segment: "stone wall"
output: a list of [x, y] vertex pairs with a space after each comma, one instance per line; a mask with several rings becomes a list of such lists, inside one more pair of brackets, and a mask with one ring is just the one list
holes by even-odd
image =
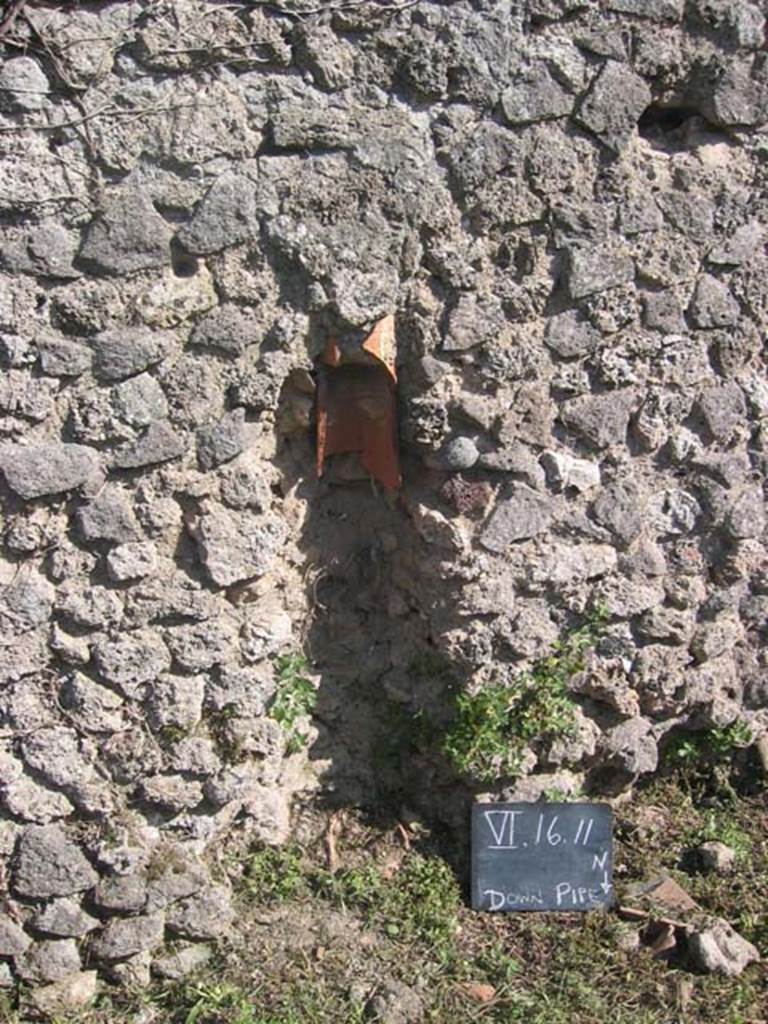
[[[518, 795], [603, 779], [615, 789], [656, 768], [659, 744], [674, 731], [746, 723], [757, 737], [768, 727], [764, 640], [768, 587], [763, 500], [768, 402], [763, 337], [768, 319], [768, 63], [761, 5], [743, 0], [509, 0], [228, 3], [134, 0], [65, 10], [29, 3], [0, 46], [0, 317], [3, 502], [0, 610], [0, 847], [10, 894], [0, 924], [0, 983], [91, 985], [84, 964], [123, 980], [144, 980], [164, 938], [213, 939], [231, 924], [227, 883], [205, 858], [225, 837], [284, 842], [294, 793], [319, 787], [337, 801], [375, 801], [381, 776], [373, 720], [446, 705], [443, 665], [461, 688], [511, 679], [598, 603], [611, 621], [588, 670], [573, 681], [580, 730], [570, 743], [532, 749]], [[311, 435], [314, 361], [331, 336], [352, 352], [373, 322], [396, 314], [404, 488], [396, 502], [374, 492], [341, 460], [331, 478], [315, 481]], [[275, 657], [303, 649], [313, 666], [320, 704], [307, 750], [288, 753], [282, 729], [267, 712], [276, 686]], [[417, 757], [399, 773], [450, 795], [462, 785], [433, 760]]]

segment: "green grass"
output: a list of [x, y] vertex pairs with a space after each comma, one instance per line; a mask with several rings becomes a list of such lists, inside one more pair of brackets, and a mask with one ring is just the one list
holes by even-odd
[[522, 769], [527, 751], [532, 743], [543, 744], [572, 734], [575, 727], [574, 704], [568, 692], [568, 683], [572, 676], [583, 669], [586, 652], [593, 647], [603, 627], [605, 619], [603, 612], [596, 612], [579, 628], [570, 632], [557, 644], [550, 655], [536, 662], [531, 670], [518, 676], [511, 685], [496, 683], [488, 684], [476, 694], [460, 693], [456, 699], [455, 717], [445, 736], [443, 750], [453, 767], [462, 775], [473, 781], [488, 783], [506, 777], [515, 777]]
[[404, 859], [400, 868], [387, 878], [376, 865], [368, 865], [340, 872], [323, 880], [318, 889], [341, 906], [359, 911], [367, 923], [381, 927], [388, 936], [407, 941], [420, 941], [434, 947], [444, 947], [450, 944], [456, 932], [460, 899], [460, 892], [454, 873], [443, 860], [411, 852]]
[[[404, 848], [403, 835], [395, 826], [346, 811], [335, 841], [339, 870], [328, 871], [324, 837], [278, 849], [255, 847], [242, 859], [236, 934], [220, 943], [211, 962], [182, 984], [156, 983], [143, 994], [103, 988], [96, 1006], [73, 1015], [66, 1024], [306, 1024], [359, 1024], [372, 1018], [367, 1002], [388, 978], [420, 994], [424, 1024], [633, 1024], [757, 1024], [765, 1021], [768, 1002], [768, 972], [765, 965], [753, 965], [740, 978], [695, 975], [653, 959], [648, 949], [627, 950], [619, 939], [635, 929], [610, 912], [583, 914], [482, 914], [471, 911], [461, 898], [460, 879], [445, 859], [434, 835], [424, 834], [419, 847]], [[707, 912], [726, 918], [766, 956], [768, 940], [765, 894], [768, 890], [768, 805], [763, 781], [730, 776], [735, 801], [698, 781], [692, 796], [689, 779], [681, 767], [643, 783], [631, 799], [615, 807], [615, 877], [620, 902], [628, 902], [628, 885], [668, 871]], [[737, 870], [721, 877], [683, 868], [687, 852], [705, 837], [720, 838], [741, 849]], [[7, 1005], [0, 1021], [17, 1024], [29, 1017]], [[478, 985], [490, 986], [492, 998], [486, 1003], [471, 994]], [[454, 836], [452, 852], [462, 851]]]
[[266, 848], [257, 850], [250, 855], [243, 872], [242, 886], [249, 898], [264, 904], [285, 902], [307, 892], [307, 882], [301, 852], [294, 844], [283, 848]]
[[333, 873], [324, 869], [305, 865], [299, 848], [294, 845], [281, 849], [265, 848], [253, 853], [245, 866], [241, 888], [248, 898], [264, 904], [280, 903], [314, 896], [338, 908], [351, 910], [360, 915], [366, 924], [382, 928], [387, 935], [411, 941], [421, 941], [432, 945], [448, 943], [455, 932], [460, 899], [460, 891], [454, 873], [444, 861], [435, 857], [426, 857], [414, 851], [407, 854], [398, 869], [389, 874], [373, 861]]
[[309, 663], [304, 655], [296, 653], [279, 656], [275, 661], [276, 691], [267, 712], [283, 729], [286, 739], [286, 749], [288, 753], [296, 753], [307, 744], [308, 720], [317, 702], [317, 692], [312, 682], [305, 674], [309, 669]]

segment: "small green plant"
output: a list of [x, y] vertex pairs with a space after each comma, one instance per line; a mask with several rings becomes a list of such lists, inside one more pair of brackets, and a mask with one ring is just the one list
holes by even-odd
[[360, 911], [368, 922], [380, 926], [388, 936], [406, 941], [421, 941], [435, 947], [449, 945], [456, 934], [460, 895], [458, 884], [449, 866], [441, 859], [410, 852], [404, 859], [399, 869], [390, 877], [385, 877], [378, 868], [370, 864], [360, 868], [353, 868], [317, 880], [323, 895], [345, 907]]
[[567, 688], [568, 680], [584, 667], [585, 654], [596, 643], [605, 622], [605, 613], [598, 610], [579, 628], [571, 632], [558, 642], [550, 655], [537, 662], [529, 672], [521, 674], [511, 685], [496, 683], [485, 687], [476, 694], [461, 693], [457, 698], [455, 719], [444, 740], [443, 750], [455, 768], [463, 775], [482, 782], [490, 782], [500, 777], [517, 775], [521, 770], [527, 749], [533, 741], [549, 741], [572, 734], [574, 727], [574, 705]]
[[285, 902], [306, 893], [307, 889], [306, 877], [303, 869], [301, 852], [295, 845], [282, 848], [265, 848], [252, 854], [248, 861], [243, 874], [243, 883], [245, 890], [249, 896], [260, 903], [270, 903]]
[[237, 764], [245, 760], [246, 755], [243, 748], [243, 739], [232, 726], [233, 721], [238, 718], [238, 710], [235, 704], [229, 704], [222, 708], [206, 714], [206, 720], [210, 734], [219, 755], [224, 762], [230, 764]]
[[306, 722], [316, 704], [317, 698], [316, 690], [311, 680], [305, 674], [310, 667], [305, 655], [294, 653], [278, 657], [275, 662], [276, 676], [276, 691], [268, 711], [269, 715], [283, 727], [286, 738], [286, 749], [288, 753], [296, 753], [307, 744]]
[[693, 837], [693, 841], [698, 844], [710, 841], [719, 841], [732, 848], [736, 854], [737, 860], [742, 863], [749, 857], [752, 847], [752, 842], [748, 834], [733, 821], [730, 815], [719, 809], [711, 808], [705, 815], [702, 824]]
[[731, 772], [734, 755], [751, 744], [753, 738], [751, 729], [746, 723], [737, 720], [727, 726], [691, 733], [679, 734], [673, 737], [664, 754], [664, 766], [669, 770], [678, 772], [689, 793], [701, 797], [705, 795], [714, 796], [719, 799], [732, 802], [736, 796], [731, 780]]
[[253, 1003], [242, 990], [230, 984], [202, 984], [187, 989], [187, 1000], [192, 1004], [184, 1019], [184, 1024], [257, 1024], [256, 1011]]
[[189, 735], [188, 730], [180, 726], [172, 724], [168, 724], [161, 727], [158, 734], [162, 742], [170, 746], [173, 746], [179, 743]]

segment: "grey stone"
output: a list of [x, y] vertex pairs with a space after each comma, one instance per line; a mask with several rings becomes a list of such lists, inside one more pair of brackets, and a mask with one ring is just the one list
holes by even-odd
[[170, 265], [170, 252], [171, 228], [155, 209], [147, 193], [139, 187], [119, 187], [112, 193], [108, 193], [103, 209], [87, 227], [79, 256], [93, 269], [104, 273], [120, 275]]
[[715, 124], [727, 126], [754, 126], [763, 125], [768, 119], [768, 79], [764, 62], [759, 56], [755, 61], [751, 57], [746, 59], [735, 59], [718, 78], [706, 100], [705, 106], [706, 114]]
[[714, 207], [711, 201], [696, 193], [677, 191], [670, 191], [659, 197], [658, 201], [667, 219], [674, 227], [693, 241], [698, 243], [709, 242], [714, 232]]
[[301, 62], [307, 66], [318, 86], [323, 89], [331, 92], [339, 90], [349, 85], [353, 78], [355, 67], [355, 48], [337, 36], [329, 27], [321, 25], [308, 25], [299, 31], [297, 52]]
[[616, 569], [617, 559], [615, 550], [608, 545], [594, 544], [581, 544], [575, 545], [559, 543], [554, 543], [548, 546], [545, 552], [530, 568], [527, 578], [534, 583], [545, 583], [557, 587], [569, 586], [576, 582], [580, 582], [606, 575]]
[[126, 874], [109, 876], [101, 879], [97, 887], [91, 895], [91, 899], [95, 907], [109, 914], [136, 914], [141, 912], [146, 908], [148, 888], [146, 877], [144, 873], [135, 872]]
[[0, 111], [28, 113], [42, 109], [50, 90], [48, 79], [36, 61], [30, 57], [20, 56], [5, 59], [0, 69]]
[[647, 195], [639, 195], [628, 198], [619, 209], [619, 224], [623, 234], [630, 237], [647, 232], [654, 232], [663, 226], [663, 215], [654, 197]]
[[266, 629], [269, 625], [269, 619], [265, 622], [263, 616], [257, 616], [253, 631], [256, 635], [244, 635], [249, 628], [248, 622], [243, 628], [243, 646], [246, 659], [251, 660], [250, 652], [254, 652], [260, 664], [244, 667], [233, 665], [221, 666], [217, 676], [210, 675], [206, 681], [205, 704], [217, 712], [232, 707], [245, 716], [256, 717], [265, 713], [268, 703], [275, 691], [274, 674], [268, 662], [263, 660], [275, 650], [285, 646], [285, 640], [280, 637], [277, 646]]
[[151, 981], [151, 970], [152, 954], [148, 950], [121, 961], [112, 963], [104, 969], [110, 981], [131, 990], [147, 989]]
[[103, 331], [91, 338], [89, 342], [94, 352], [95, 371], [97, 376], [106, 381], [118, 381], [133, 376], [162, 361], [166, 354], [167, 346], [164, 338], [143, 328], [125, 328], [121, 327]]
[[114, 638], [99, 640], [94, 647], [94, 661], [101, 677], [107, 683], [115, 687], [128, 698], [140, 697], [146, 684], [153, 683], [170, 668], [171, 657], [160, 636], [152, 630], [138, 630]]
[[18, 445], [7, 445], [0, 448], [0, 464], [9, 487], [26, 500], [69, 491], [81, 486], [96, 476], [100, 465], [98, 454], [94, 449], [76, 444], [51, 442], [42, 444]]
[[134, 541], [140, 537], [140, 529], [131, 505], [125, 492], [117, 486], [107, 485], [96, 498], [77, 510], [76, 519], [82, 537], [87, 541], [109, 540], [118, 543]]
[[155, 729], [171, 728], [187, 730], [193, 729], [201, 719], [205, 685], [203, 676], [164, 676], [155, 683], [146, 701], [147, 716]]
[[18, 334], [5, 329], [0, 334], [0, 358], [4, 365], [14, 368], [21, 368], [28, 367], [34, 364], [36, 357], [35, 349], [28, 339], [22, 337]]
[[560, 418], [565, 425], [580, 435], [596, 448], [604, 448], [625, 443], [630, 415], [636, 403], [636, 395], [631, 388], [594, 395], [586, 395], [566, 401], [560, 408]]
[[75, 900], [65, 897], [51, 901], [46, 907], [34, 915], [30, 922], [31, 927], [37, 932], [53, 936], [80, 938], [92, 931], [100, 925], [100, 920], [83, 910]]
[[259, 225], [255, 183], [245, 175], [228, 170], [218, 177], [196, 209], [192, 220], [178, 231], [177, 237], [181, 244], [191, 253], [198, 255], [208, 255], [237, 244], [249, 241], [258, 235]]
[[575, 300], [631, 282], [634, 278], [634, 264], [630, 257], [609, 250], [577, 248], [570, 251], [568, 286], [570, 294]]
[[21, 821], [38, 824], [46, 824], [54, 820], [70, 817], [74, 810], [73, 803], [62, 793], [52, 791], [38, 784], [29, 776], [24, 776], [6, 784], [2, 801], [4, 808]]
[[135, 783], [145, 775], [160, 769], [162, 756], [156, 741], [150, 739], [146, 732], [136, 728], [128, 728], [114, 734], [101, 744], [100, 755], [106, 768], [110, 773], [114, 781], [122, 785]]
[[213, 348], [232, 355], [242, 354], [249, 346], [261, 341], [263, 334], [263, 324], [255, 312], [229, 303], [217, 307], [195, 326], [190, 339], [190, 344]]
[[111, 690], [96, 683], [83, 673], [74, 672], [63, 685], [60, 698], [63, 706], [77, 715], [83, 729], [90, 732], [113, 732], [121, 728], [123, 721], [122, 710], [123, 700]]
[[736, 854], [733, 848], [720, 841], [706, 841], [696, 848], [696, 853], [702, 866], [705, 870], [720, 874], [727, 874], [733, 869], [736, 858]]
[[204, 424], [221, 408], [223, 399], [221, 383], [214, 368], [214, 361], [184, 354], [170, 369], [165, 370], [161, 378], [163, 387], [171, 409], [171, 417], [176, 425], [187, 428]]
[[411, 507], [414, 528], [427, 544], [440, 548], [455, 555], [459, 555], [467, 549], [467, 539], [465, 531], [460, 524], [453, 522], [437, 510], [428, 507], [422, 504], [416, 504]]
[[42, 983], [59, 981], [80, 970], [81, 964], [76, 942], [71, 937], [61, 939], [45, 939], [37, 941], [24, 955], [15, 957], [16, 970], [22, 979], [30, 983]]
[[605, 64], [593, 83], [592, 87], [576, 112], [575, 119], [583, 126], [598, 136], [605, 145], [616, 152], [621, 152], [635, 133], [638, 120], [651, 101], [652, 96], [650, 88], [642, 78], [625, 65], [609, 60]]
[[22, 755], [26, 764], [42, 775], [44, 779], [54, 786], [63, 787], [73, 786], [91, 781], [93, 777], [93, 751], [86, 742], [82, 741], [74, 729], [62, 724], [36, 730], [21, 740]]
[[203, 892], [180, 901], [169, 908], [167, 922], [169, 930], [186, 938], [200, 940], [219, 938], [228, 932], [234, 920], [234, 912], [231, 905], [231, 894], [229, 889], [221, 885], [212, 885]]
[[[184, 737], [174, 744], [166, 759], [167, 767], [174, 771], [199, 777], [206, 777], [214, 774], [221, 769], [221, 761], [217, 753], [214, 741], [206, 736], [193, 736]], [[208, 702], [208, 692], [206, 688], [206, 699]], [[246, 668], [239, 670], [246, 673]]]
[[475, 443], [472, 439], [464, 436], [459, 436], [452, 439], [445, 444], [438, 454], [437, 461], [440, 466], [448, 470], [455, 471], [470, 468], [478, 461], [479, 452]]
[[663, 607], [657, 607], [648, 610], [643, 616], [637, 628], [638, 634], [645, 640], [668, 643], [678, 645], [687, 644], [691, 638], [695, 624], [692, 614], [688, 611], [675, 608]]
[[154, 573], [157, 567], [157, 555], [154, 543], [147, 541], [141, 542], [129, 542], [119, 545], [111, 550], [106, 557], [106, 564], [109, 578], [117, 582], [124, 582], [145, 577]]
[[242, 405], [252, 411], [277, 410], [282, 386], [290, 369], [290, 361], [284, 352], [269, 352], [261, 359], [257, 372], [248, 374], [245, 378], [239, 381], [235, 391], [235, 399], [238, 405]]
[[40, 899], [56, 896], [67, 896], [93, 887], [98, 882], [98, 875], [76, 844], [68, 839], [64, 831], [56, 825], [28, 827], [19, 840], [16, 863], [12, 878], [12, 889], [21, 896]]
[[239, 510], [250, 508], [257, 512], [268, 512], [272, 504], [273, 497], [269, 482], [264, 470], [258, 463], [244, 456], [227, 465], [220, 475], [220, 488], [221, 500], [231, 508]]
[[423, 1019], [425, 1010], [424, 999], [416, 990], [395, 979], [387, 979], [376, 991], [366, 1008], [366, 1013], [369, 1018], [383, 1024], [416, 1024]]
[[702, 392], [697, 402], [698, 408], [710, 432], [715, 439], [726, 444], [730, 442], [741, 428], [746, 428], [747, 420], [747, 407], [743, 389], [735, 382], [728, 382], [717, 386], [709, 388]]
[[180, 900], [187, 898], [210, 888], [211, 878], [204, 864], [183, 847], [170, 844], [158, 848], [154, 854], [158, 873], [151, 881], [148, 888], [148, 909], [163, 909]]
[[625, 771], [634, 775], [656, 771], [658, 763], [658, 751], [651, 724], [647, 719], [636, 717], [627, 720], [603, 734], [601, 746], [606, 758]]
[[152, 971], [154, 975], [169, 981], [180, 981], [206, 964], [212, 956], [212, 948], [201, 943], [180, 948], [169, 954], [156, 958], [152, 963]]
[[90, 585], [82, 580], [75, 579], [59, 587], [55, 609], [57, 614], [68, 622], [87, 629], [104, 629], [119, 622], [123, 614], [123, 604], [118, 594], [102, 586]]
[[115, 453], [112, 460], [113, 467], [123, 469], [131, 469], [165, 462], [179, 457], [186, 451], [186, 443], [183, 437], [174, 430], [167, 420], [159, 420], [150, 424], [138, 440], [129, 444]]
[[717, 658], [729, 650], [743, 638], [743, 630], [738, 618], [734, 615], [726, 612], [709, 621], [700, 623], [691, 640], [690, 649], [697, 662], [708, 662]]
[[619, 13], [623, 13], [653, 20], [679, 22], [682, 18], [684, 7], [684, 0], [609, 0], [608, 10]]
[[168, 414], [168, 405], [163, 391], [156, 379], [147, 373], [142, 373], [115, 386], [112, 393], [112, 402], [118, 416], [126, 422], [137, 427], [146, 426], [156, 420], [164, 419]]
[[62, 338], [48, 337], [38, 341], [38, 347], [40, 354], [40, 365], [45, 374], [52, 377], [76, 377], [90, 370], [93, 357], [91, 350], [85, 346]]
[[510, 87], [502, 94], [501, 101], [502, 112], [507, 122], [513, 125], [522, 125], [549, 119], [564, 117], [570, 114], [574, 103], [574, 98], [552, 75], [544, 61], [538, 61], [516, 75]]
[[46, 221], [22, 229], [10, 230], [0, 244], [0, 264], [13, 273], [26, 273], [42, 278], [74, 279], [79, 277], [81, 273], [72, 266], [80, 236], [54, 221]]
[[726, 284], [711, 275], [702, 275], [697, 282], [693, 298], [689, 307], [689, 314], [695, 325], [701, 328], [713, 328], [733, 325], [738, 321], [740, 314], [740, 308], [738, 303], [731, 293]]
[[241, 408], [232, 410], [217, 422], [200, 428], [197, 434], [197, 451], [199, 466], [204, 470], [209, 470], [232, 459], [242, 452], [246, 444], [245, 421], [245, 410]]
[[647, 293], [643, 298], [643, 321], [648, 328], [660, 331], [666, 334], [679, 334], [685, 330], [685, 324], [682, 305], [674, 291], [670, 290]]
[[28, 948], [33, 941], [19, 924], [6, 914], [1, 914], [0, 919], [0, 956], [8, 958], [22, 955]]
[[587, 355], [596, 349], [600, 342], [600, 333], [574, 309], [552, 316], [548, 321], [544, 339], [546, 346], [562, 357], [568, 359]]
[[504, 553], [512, 542], [532, 537], [547, 529], [552, 517], [551, 501], [523, 484], [514, 484], [503, 499], [499, 501], [481, 535], [480, 542], [485, 549], [500, 554]]
[[74, 973], [56, 982], [40, 987], [33, 988], [29, 994], [29, 1000], [38, 1012], [51, 1016], [70, 1013], [74, 1010], [82, 1009], [92, 1002], [97, 992], [97, 972], [93, 970]]
[[17, 520], [11, 523], [5, 535], [5, 546], [11, 551], [17, 554], [31, 554], [41, 550], [46, 542], [46, 535], [43, 526], [39, 523], [25, 519]]
[[141, 785], [139, 792], [140, 799], [151, 806], [158, 808], [162, 811], [174, 814], [193, 808], [199, 804], [203, 796], [202, 786], [199, 781], [187, 780], [178, 775], [164, 775], [145, 778]]
[[748, 965], [761, 959], [758, 950], [734, 930], [728, 922], [717, 918], [710, 918], [696, 927], [695, 931], [687, 937], [688, 956], [694, 968], [709, 973], [716, 973], [731, 977], [738, 977]]
[[109, 962], [125, 959], [145, 951], [151, 951], [163, 944], [165, 918], [161, 911], [146, 915], [124, 918], [114, 918], [108, 922], [104, 929], [93, 938], [90, 948], [90, 952], [96, 960]]
[[642, 493], [636, 484], [627, 481], [615, 483], [604, 489], [593, 505], [593, 513], [598, 522], [609, 529], [625, 545], [630, 544], [642, 531], [644, 523], [644, 505]]
[[194, 535], [203, 565], [212, 582], [218, 586], [228, 586], [241, 580], [264, 575], [273, 565], [286, 539], [287, 529], [283, 520], [271, 515], [254, 516], [248, 513], [229, 511], [222, 509], [212, 509], [201, 517], [194, 529]]
[[46, 578], [34, 570], [29, 570], [16, 574], [14, 579], [5, 587], [0, 598], [0, 615], [6, 614], [20, 632], [31, 630], [46, 623], [50, 616], [55, 596], [55, 589]]
[[165, 633], [165, 640], [171, 652], [176, 666], [186, 672], [195, 672], [209, 669], [218, 663], [230, 660], [233, 647], [236, 642], [236, 628], [233, 622], [222, 616], [221, 618], [197, 623], [188, 623], [168, 628]]
[[675, 488], [670, 488], [652, 495], [648, 504], [649, 522], [658, 533], [668, 535], [683, 535], [692, 531], [701, 513], [701, 507], [693, 494], [687, 491]]
[[545, 475], [529, 447], [521, 441], [513, 441], [502, 448], [492, 452], [484, 452], [480, 454], [477, 464], [483, 468], [495, 472], [506, 472], [516, 474], [525, 482], [535, 489], [542, 490], [544, 486]]
[[490, 298], [480, 298], [474, 294], [463, 294], [449, 316], [447, 332], [443, 342], [443, 349], [447, 352], [462, 352], [485, 343], [496, 344], [507, 323], [498, 300]]
[[762, 490], [759, 486], [743, 488], [734, 498], [729, 507], [725, 522], [726, 529], [730, 537], [737, 540], [760, 537], [766, 525], [766, 516], [765, 505]]
[[541, 461], [551, 482], [562, 490], [573, 489], [582, 493], [600, 485], [601, 477], [599, 464], [589, 460], [576, 458], [566, 453], [553, 451], [545, 451], [541, 457]]
[[19, 432], [24, 426], [21, 421], [26, 420], [38, 423], [50, 418], [54, 412], [53, 396], [56, 386], [54, 381], [46, 378], [35, 378], [26, 370], [12, 370], [0, 377], [0, 413], [5, 414], [4, 419], [15, 425], [15, 432]]
[[713, 264], [727, 266], [737, 266], [747, 261], [759, 247], [765, 238], [765, 228], [756, 220], [751, 220], [737, 228], [730, 236], [712, 246], [707, 256], [708, 260]]

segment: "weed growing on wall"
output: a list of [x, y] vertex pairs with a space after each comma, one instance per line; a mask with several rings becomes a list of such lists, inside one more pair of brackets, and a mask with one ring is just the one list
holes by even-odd
[[278, 657], [275, 662], [276, 684], [276, 691], [268, 711], [271, 718], [280, 724], [285, 732], [287, 753], [296, 753], [307, 744], [307, 722], [317, 702], [317, 694], [313, 683], [305, 674], [309, 669], [309, 664], [305, 656], [299, 653], [294, 653]]
[[754, 738], [750, 727], [742, 721], [737, 720], [727, 726], [689, 733], [679, 733], [675, 735], [665, 751], [664, 767], [679, 774], [681, 784], [687, 787], [690, 793], [698, 799], [716, 797], [721, 800], [734, 801], [735, 793], [730, 779], [735, 755], [749, 746]]
[[455, 718], [444, 740], [443, 750], [456, 770], [474, 781], [490, 782], [502, 777], [513, 777], [521, 772], [527, 748], [534, 741], [549, 741], [572, 734], [575, 726], [574, 705], [567, 688], [569, 679], [584, 668], [586, 652], [593, 647], [605, 624], [605, 614], [598, 610], [579, 628], [570, 632], [556, 644], [551, 654], [535, 663], [530, 671], [520, 674], [512, 684], [496, 683], [486, 686], [476, 694], [462, 693], [457, 697]]

